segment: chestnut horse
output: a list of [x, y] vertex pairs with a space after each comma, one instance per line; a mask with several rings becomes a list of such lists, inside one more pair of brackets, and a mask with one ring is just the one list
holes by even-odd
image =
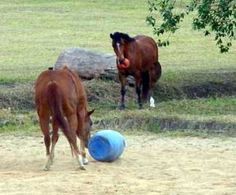
[[[134, 36], [136, 37], [131, 37], [127, 34], [118, 32], [113, 33], [115, 34], [110, 34], [110, 38], [112, 39], [112, 46], [116, 55], [117, 59], [116, 61], [118, 70], [118, 74], [121, 85], [121, 91], [120, 110], [125, 108], [124, 98], [126, 91], [126, 82], [127, 76], [132, 75], [135, 79], [135, 84], [139, 108], [142, 108], [142, 101], [146, 101], [150, 97], [150, 102], [155, 100], [152, 97], [153, 89], [155, 84], [161, 75], [161, 66], [158, 59], [158, 48], [156, 42], [150, 37], [142, 35]], [[153, 103], [149, 106], [155, 106]]]
[[[59, 127], [63, 132], [67, 139], [71, 147], [72, 155], [74, 154], [79, 165], [81, 169], [85, 169], [83, 165], [88, 162], [86, 158], [85, 147], [87, 147], [88, 141], [90, 137], [90, 131], [92, 124], [90, 117], [94, 110], [89, 112], [88, 111], [87, 98], [85, 90], [79, 77], [76, 73], [73, 72], [66, 67], [62, 68], [64, 69], [58, 70], [54, 70], [50, 69], [45, 71], [41, 73], [37, 79], [35, 86], [35, 101], [41, 129], [44, 136], [44, 141], [46, 148], [46, 153], [48, 158], [44, 170], [49, 170], [50, 166], [53, 162], [54, 154], [54, 149], [59, 137], [58, 132]], [[50, 138], [50, 134], [49, 125], [51, 119], [52, 125], [52, 135]], [[77, 137], [75, 136], [79, 136], [81, 148], [79, 149], [77, 145]]]

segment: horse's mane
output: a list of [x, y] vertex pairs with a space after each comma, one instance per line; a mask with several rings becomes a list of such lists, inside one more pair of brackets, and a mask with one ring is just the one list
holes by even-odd
[[118, 42], [122, 39], [123, 39], [128, 42], [131, 42], [135, 40], [134, 38], [129, 36], [128, 34], [119, 32], [115, 32], [112, 36], [113, 38], [112, 39], [117, 42]]

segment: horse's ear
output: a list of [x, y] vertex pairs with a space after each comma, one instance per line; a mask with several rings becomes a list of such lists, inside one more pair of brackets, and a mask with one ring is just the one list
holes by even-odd
[[114, 37], [114, 36], [111, 32], [110, 34], [110, 38], [113, 39]]
[[94, 109], [88, 112], [88, 116], [89, 116], [96, 110]]

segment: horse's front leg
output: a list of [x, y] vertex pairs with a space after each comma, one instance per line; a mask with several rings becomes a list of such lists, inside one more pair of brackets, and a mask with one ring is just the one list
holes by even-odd
[[80, 139], [80, 148], [82, 155], [82, 160], [85, 166], [86, 165], [88, 164], [88, 159], [86, 157], [85, 144], [84, 140], [82, 139]]
[[141, 94], [141, 83], [142, 85], [141, 75], [136, 75], [135, 80], [136, 88], [137, 100], [139, 108], [140, 109], [142, 109], [142, 105]]
[[119, 74], [119, 78], [121, 85], [120, 95], [121, 95], [120, 103], [119, 108], [120, 110], [124, 110], [125, 108], [125, 100], [126, 88], [126, 84], [127, 80], [125, 76], [121, 74]]
[[67, 119], [69, 123], [70, 128], [70, 132], [68, 132], [68, 135], [65, 135], [67, 138], [70, 144], [72, 150], [72, 154], [73, 152], [79, 165], [79, 167], [81, 170], [85, 170], [84, 164], [83, 162], [83, 158], [81, 154], [80, 150], [77, 146], [77, 139], [76, 134], [77, 136], [77, 131], [78, 123], [77, 116], [76, 114], [72, 114], [72, 115], [67, 117]]

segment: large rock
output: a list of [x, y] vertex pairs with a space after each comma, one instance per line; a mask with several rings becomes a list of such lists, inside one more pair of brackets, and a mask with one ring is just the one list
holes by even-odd
[[80, 48], [69, 48], [62, 52], [59, 56], [54, 66], [55, 69], [59, 69], [66, 65], [71, 69], [76, 71], [82, 79], [104, 78], [108, 79], [117, 80], [117, 70], [115, 62], [115, 55], [111, 54], [106, 54], [98, 53], [90, 51]]

